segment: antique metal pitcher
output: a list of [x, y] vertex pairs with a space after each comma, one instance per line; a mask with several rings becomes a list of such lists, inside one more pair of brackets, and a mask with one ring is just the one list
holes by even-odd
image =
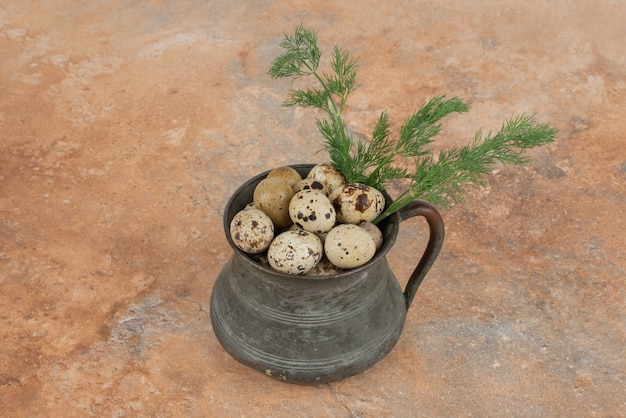
[[[441, 216], [433, 206], [423, 201], [415, 201], [379, 224], [385, 242], [372, 260], [363, 266], [334, 275], [321, 277], [296, 276], [277, 272], [257, 262], [236, 247], [230, 238], [229, 227], [234, 215], [252, 201], [254, 188], [266, 176], [267, 172], [249, 180], [236, 191], [225, 207], [224, 224], [226, 235], [234, 253], [217, 278], [212, 293], [210, 310], [213, 329], [222, 346], [234, 359], [275, 379], [291, 383], [310, 384], [340, 380], [365, 371], [389, 353], [398, 341], [405, 322], [407, 311], [421, 282], [438, 255], [444, 239], [444, 226]], [[430, 234], [427, 246], [403, 292], [385, 257], [396, 241], [400, 222], [415, 216], [423, 216], [428, 223]], [[304, 178], [313, 165], [292, 165]], [[386, 194], [387, 204], [392, 200]]]

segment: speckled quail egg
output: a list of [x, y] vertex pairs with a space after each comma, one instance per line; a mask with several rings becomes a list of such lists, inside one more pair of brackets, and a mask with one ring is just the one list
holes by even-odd
[[324, 246], [325, 254], [329, 261], [334, 265], [343, 269], [351, 269], [363, 265], [373, 258], [376, 252], [376, 245], [368, 232], [357, 225], [351, 224], [339, 224], [332, 229], [327, 235]]
[[274, 226], [269, 216], [259, 209], [251, 208], [247, 208], [235, 214], [230, 224], [230, 232], [232, 240], [237, 247], [246, 253], [255, 254], [265, 251], [271, 243], [274, 236]]
[[330, 231], [335, 224], [336, 218], [335, 209], [326, 195], [320, 191], [314, 190], [303, 190], [296, 193], [291, 200], [289, 206], [289, 214], [293, 223], [305, 231], [316, 233], [324, 233]]
[[325, 243], [326, 235], [327, 237], [328, 232], [324, 233], [316, 233], [316, 234], [323, 244]]
[[322, 192], [328, 196], [329, 192], [325, 184], [320, 181], [313, 178], [307, 178], [300, 181], [294, 188], [294, 192], [296, 193], [302, 190], [317, 190]]
[[284, 166], [273, 169], [268, 173], [267, 178], [277, 178], [282, 180], [289, 185], [293, 189], [302, 179], [301, 175], [293, 168], [288, 166]]
[[382, 247], [383, 241], [383, 235], [380, 229], [374, 224], [370, 222], [364, 222], [358, 225], [367, 231], [370, 235], [374, 241], [376, 246], [376, 252]]
[[335, 208], [337, 216], [337, 222], [341, 223], [356, 224], [373, 221], [377, 216], [383, 212], [385, 205], [385, 197], [378, 189], [359, 183], [346, 184], [335, 190], [330, 194], [329, 198]]
[[294, 194], [293, 189], [286, 182], [279, 178], [266, 178], [259, 182], [254, 191], [253, 198], [255, 207], [261, 210], [267, 214], [277, 228], [287, 227], [291, 224], [291, 220], [289, 216], [289, 203]]
[[[327, 231], [326, 233], [315, 233], [315, 234], [321, 241], [323, 245], [324, 243], [327, 235]], [[304, 230], [295, 224], [293, 224], [286, 230], [295, 230], [293, 231]]]
[[327, 258], [328, 257], [323, 256], [319, 262], [310, 270], [306, 274], [306, 276], [315, 277], [324, 277], [338, 274], [344, 271], [344, 270], [332, 264]]
[[329, 193], [330, 193], [337, 188], [346, 183], [345, 177], [336, 169], [330, 164], [325, 163], [315, 165], [310, 171], [306, 177], [318, 180], [322, 182], [327, 188]]
[[291, 224], [287, 229], [287, 231], [298, 231], [303, 229], [301, 228], [295, 224]]
[[282, 233], [275, 237], [268, 249], [267, 255], [270, 266], [277, 271], [290, 274], [304, 275], [318, 263], [323, 254], [323, 247], [321, 242], [315, 234], [302, 230], [295, 231], [291, 230]]

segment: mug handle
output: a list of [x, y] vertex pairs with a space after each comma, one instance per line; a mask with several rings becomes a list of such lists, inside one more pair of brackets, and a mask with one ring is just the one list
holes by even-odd
[[429, 226], [429, 239], [425, 250], [417, 266], [411, 275], [403, 293], [407, 311], [414, 299], [415, 293], [437, 257], [442, 247], [445, 233], [443, 220], [436, 208], [426, 201], [416, 200], [399, 210], [399, 218], [400, 222], [416, 216], [423, 216], [426, 220]]

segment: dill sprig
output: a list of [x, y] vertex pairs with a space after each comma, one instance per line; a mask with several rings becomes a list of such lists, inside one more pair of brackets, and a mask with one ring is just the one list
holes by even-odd
[[333, 165], [342, 172], [347, 179], [352, 182], [364, 182], [363, 171], [352, 158], [352, 145], [356, 142], [349, 133], [342, 118], [343, 111], [349, 94], [358, 87], [355, 83], [356, 75], [357, 61], [350, 58], [349, 53], [335, 45], [330, 65], [331, 72], [320, 72], [319, 67], [321, 56], [321, 52], [318, 46], [317, 36], [315, 32], [300, 25], [292, 36], [285, 34], [280, 46], [285, 52], [274, 60], [268, 73], [273, 78], [287, 78], [296, 79], [306, 76], [313, 76], [321, 87], [313, 88], [291, 89], [283, 105], [289, 107], [297, 106], [317, 108], [326, 113], [327, 119], [316, 117], [316, 125], [325, 139], [322, 149], [328, 152]]
[[[326, 118], [316, 117], [316, 124], [325, 141], [321, 149], [327, 151], [334, 167], [343, 173], [349, 183], [358, 182], [383, 190], [394, 179], [406, 179], [410, 184], [373, 223], [377, 223], [416, 199], [423, 199], [444, 208], [462, 201], [468, 187], [485, 186], [484, 178], [496, 164], [513, 165], [527, 164], [530, 160], [524, 153], [527, 149], [553, 142], [557, 131], [547, 123], [537, 124], [532, 116], [523, 115], [505, 120], [498, 133], [488, 132], [485, 136], [480, 129], [468, 145], [440, 150], [436, 159], [430, 146], [441, 130], [440, 120], [451, 113], [465, 113], [470, 106], [457, 97], [449, 99], [444, 95], [434, 97], [407, 119], [401, 127], [397, 141], [392, 139], [388, 115], [383, 111], [375, 125], [370, 142], [351, 137], [342, 116], [348, 96], [355, 88], [357, 61], [351, 58], [347, 52], [335, 45], [330, 64], [330, 72], [320, 71], [321, 52], [315, 31], [298, 26], [293, 36], [286, 34], [280, 45], [285, 52], [274, 60], [268, 73], [273, 78], [298, 78], [312, 75], [320, 87], [290, 90], [284, 105], [317, 108], [325, 113]], [[411, 170], [395, 165], [397, 158], [414, 158], [416, 167]]]
[[415, 199], [421, 198], [441, 207], [448, 208], [452, 202], [461, 203], [468, 187], [477, 187], [486, 185], [484, 177], [498, 164], [509, 165], [525, 165], [531, 160], [523, 154], [523, 150], [553, 142], [556, 131], [548, 124], [535, 124], [532, 116], [522, 115], [517, 117], [505, 120], [500, 131], [495, 134], [491, 132], [484, 136], [479, 129], [471, 143], [462, 147], [453, 147], [440, 151], [436, 160], [431, 153], [415, 161], [415, 171], [408, 177], [410, 181], [409, 185], [375, 221], [378, 222], [406, 205]]

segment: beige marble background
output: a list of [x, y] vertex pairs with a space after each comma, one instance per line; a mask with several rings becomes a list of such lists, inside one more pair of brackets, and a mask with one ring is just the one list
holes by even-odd
[[[617, 0], [497, 1], [198, 1], [194, 0], [0, 1], [0, 416], [145, 416], [404, 417], [467, 416], [626, 416], [625, 287], [626, 124], [623, 117], [626, 101], [626, 3]], [[283, 36], [301, 22], [316, 29], [326, 50], [338, 43], [360, 58], [359, 89], [352, 98], [346, 116], [353, 130], [367, 136], [381, 111], [388, 110], [394, 129], [425, 101], [437, 94], [459, 95], [472, 104], [471, 113], [447, 117], [437, 146], [467, 143], [478, 129], [498, 129], [505, 117], [525, 112], [560, 129], [557, 143], [531, 152], [533, 163], [523, 169], [499, 168], [489, 176], [486, 190], [472, 190], [464, 204], [443, 212], [448, 235], [441, 255], [418, 293], [395, 351], [367, 372], [344, 381], [309, 388], [276, 382], [233, 361], [213, 335], [208, 313], [212, 284], [232, 252], [224, 237], [221, 218], [225, 201], [241, 182], [260, 171], [290, 163], [323, 161], [311, 111], [281, 108], [289, 83], [273, 81], [265, 74]], [[403, 286], [427, 237], [423, 221], [406, 221], [389, 259]]]

